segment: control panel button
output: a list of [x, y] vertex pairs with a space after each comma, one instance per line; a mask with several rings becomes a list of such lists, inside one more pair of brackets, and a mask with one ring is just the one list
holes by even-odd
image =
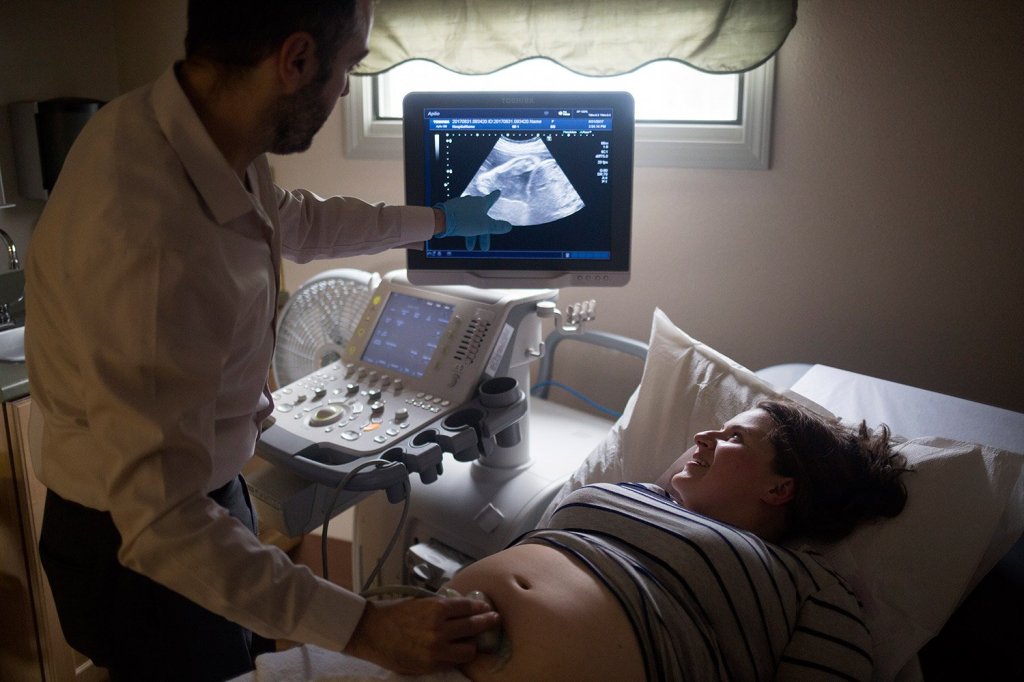
[[330, 425], [340, 420], [344, 414], [343, 406], [336, 404], [329, 404], [329, 405], [321, 407], [313, 412], [309, 420], [309, 425], [313, 427], [321, 427]]

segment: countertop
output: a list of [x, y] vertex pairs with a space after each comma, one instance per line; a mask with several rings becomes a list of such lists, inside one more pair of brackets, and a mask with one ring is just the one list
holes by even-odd
[[22, 362], [0, 362], [0, 401], [7, 402], [21, 398], [29, 394], [29, 388], [26, 364]]

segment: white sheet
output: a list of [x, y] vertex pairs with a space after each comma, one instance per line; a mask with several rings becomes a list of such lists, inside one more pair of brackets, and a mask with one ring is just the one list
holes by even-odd
[[231, 682], [372, 682], [383, 681], [406, 682], [468, 682], [468, 678], [456, 670], [425, 675], [400, 675], [369, 662], [344, 654], [331, 651], [312, 645], [304, 645], [282, 651], [259, 656], [256, 660], [256, 671], [236, 678]]
[[846, 419], [864, 419], [873, 426], [883, 422], [889, 425], [893, 433], [908, 438], [939, 436], [965, 442], [981, 443], [1012, 452], [1024, 452], [1024, 414], [838, 369], [819, 364], [812, 367], [792, 386], [792, 390], [826, 407], [836, 415]]

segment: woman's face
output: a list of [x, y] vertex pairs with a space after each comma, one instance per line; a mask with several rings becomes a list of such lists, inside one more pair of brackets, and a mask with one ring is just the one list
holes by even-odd
[[770, 416], [762, 409], [754, 409], [740, 414], [728, 421], [720, 430], [702, 432], [695, 435], [694, 446], [675, 462], [660, 482], [671, 497], [681, 505], [695, 512], [736, 525], [738, 516], [744, 512], [758, 507], [762, 502], [775, 503], [782, 484], [788, 482], [788, 492], [792, 491], [792, 479], [774, 472], [775, 449], [768, 440], [768, 435], [774, 424]]

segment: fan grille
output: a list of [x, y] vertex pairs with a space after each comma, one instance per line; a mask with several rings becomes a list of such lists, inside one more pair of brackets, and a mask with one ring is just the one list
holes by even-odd
[[328, 276], [314, 279], [302, 285], [285, 306], [279, 325], [273, 364], [274, 375], [278, 386], [287, 385], [339, 359], [369, 302], [372, 291], [368, 279], [363, 281], [341, 276]]

